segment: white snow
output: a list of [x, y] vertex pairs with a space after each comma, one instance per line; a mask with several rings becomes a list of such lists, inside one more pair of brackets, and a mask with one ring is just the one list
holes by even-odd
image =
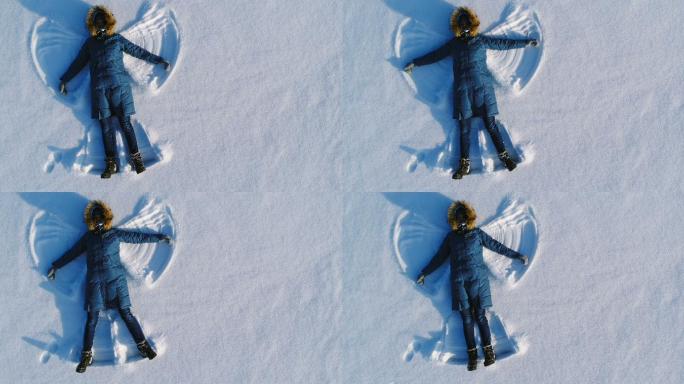
[[[122, 382], [131, 383], [365, 383], [538, 382], [681, 383], [684, 377], [684, 279], [683, 197], [684, 43], [680, 37], [684, 3], [671, 0], [652, 2], [593, 1], [457, 2], [440, 0], [254, 1], [107, 0], [128, 37], [172, 62], [170, 73], [135, 60], [126, 60], [135, 81], [135, 128], [150, 169], [140, 176], [128, 169], [105, 182], [98, 177], [103, 155], [98, 124], [90, 118], [86, 71], [69, 83], [70, 96], [58, 95], [56, 79], [74, 57], [86, 32], [82, 20], [92, 2], [20, 0], [1, 2], [0, 152], [0, 253], [6, 257], [0, 272], [0, 383]], [[501, 168], [479, 119], [473, 120], [473, 174], [455, 183], [448, 173], [459, 150], [449, 104], [449, 62], [416, 69], [411, 79], [400, 72], [409, 59], [436, 47], [449, 37], [448, 18], [453, 5], [471, 5], [480, 16], [482, 30], [512, 36], [538, 36], [541, 47], [490, 55], [490, 65], [498, 79], [497, 96], [505, 138], [523, 162], [512, 174]], [[55, 282], [44, 277], [50, 264], [83, 234], [82, 210], [89, 199], [104, 199], [113, 207], [116, 225], [170, 234], [174, 243], [122, 247], [135, 314], [160, 355], [154, 361], [140, 361], [128, 331], [114, 311], [101, 316], [95, 343], [96, 364], [80, 377], [74, 372], [83, 326], [83, 258], [58, 271]], [[466, 372], [460, 318], [451, 314], [447, 267], [430, 276], [422, 288], [413, 282], [446, 233], [446, 206], [458, 198], [474, 204], [483, 230], [531, 258], [527, 268], [486, 252], [494, 301], [490, 321], [500, 359], [494, 366]]]

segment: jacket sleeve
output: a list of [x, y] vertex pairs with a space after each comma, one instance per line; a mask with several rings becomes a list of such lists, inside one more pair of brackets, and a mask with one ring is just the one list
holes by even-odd
[[429, 65], [439, 61], [449, 56], [452, 51], [452, 39], [439, 48], [425, 55], [413, 60], [412, 63], [417, 66]]
[[532, 39], [526, 39], [518, 40], [514, 39], [498, 38], [490, 36], [482, 36], [482, 40], [488, 49], [497, 50], [507, 50], [511, 49], [522, 48], [526, 46]]
[[122, 43], [124, 52], [132, 56], [137, 58], [155, 64], [160, 64], [163, 60], [161, 57], [156, 55], [133, 43], [128, 40], [123, 36], [119, 35], [120, 40]]
[[421, 272], [422, 275], [426, 276], [430, 274], [439, 268], [447, 259], [450, 253], [449, 240], [450, 235], [447, 235], [440, 247], [437, 253], [436, 253], [428, 264]]
[[52, 267], [58, 269], [64, 266], [85, 252], [87, 239], [86, 241], [87, 234], [84, 234], [78, 241], [74, 246], [65, 253], [58, 259], [52, 263]]
[[64, 82], [68, 82], [76, 76], [85, 66], [89, 60], [87, 44], [87, 40], [86, 40], [79, 51], [78, 55], [70, 65], [67, 70], [59, 79]]
[[137, 232], [117, 229], [117, 236], [121, 242], [138, 244], [143, 243], [150, 243], [159, 242], [163, 235], [159, 234], [151, 233], [153, 234], [147, 233]]
[[518, 259], [522, 257], [520, 253], [509, 248], [494, 239], [485, 232], [483, 230], [479, 229], [480, 238], [484, 246], [489, 249], [500, 254], [513, 259]]

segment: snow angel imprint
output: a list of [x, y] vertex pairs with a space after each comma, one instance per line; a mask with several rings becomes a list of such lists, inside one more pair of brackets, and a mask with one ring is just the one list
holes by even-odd
[[58, 270], [85, 252], [87, 269], [85, 297], [85, 309], [88, 314], [84, 332], [81, 359], [75, 371], [83, 373], [93, 360], [92, 347], [100, 311], [112, 308], [117, 309], [134, 340], [141, 355], [145, 358], [154, 359], [156, 353], [145, 337], [139, 322], [131, 312], [131, 304], [125, 270], [121, 262], [119, 251], [119, 243], [140, 243], [163, 242], [170, 243], [170, 237], [163, 234], [149, 234], [112, 228], [113, 213], [105, 203], [96, 200], [89, 203], [85, 208], [84, 217], [88, 230], [73, 247], [57, 260], [53, 262], [48, 274], [49, 280], [54, 280]]
[[103, 6], [94, 6], [89, 11], [86, 18], [86, 24], [90, 35], [82, 46], [77, 56], [67, 70], [60, 78], [60, 93], [67, 95], [67, 83], [73, 78], [88, 64], [90, 65], [92, 104], [91, 117], [100, 121], [106, 158], [105, 170], [100, 177], [107, 178], [118, 171], [118, 162], [116, 158], [116, 141], [115, 130], [109, 118], [116, 115], [126, 140], [132, 163], [137, 173], [142, 173], [145, 169], [130, 118], [135, 112], [132, 91], [123, 60], [123, 52], [151, 63], [163, 65], [168, 71], [170, 64], [161, 57], [153, 54], [131, 42], [119, 34], [115, 32], [116, 20], [113, 14]]
[[483, 257], [483, 247], [513, 259], [519, 260], [525, 266], [528, 262], [528, 257], [501, 244], [475, 225], [476, 213], [471, 205], [463, 201], [455, 201], [448, 209], [448, 222], [452, 229], [447, 235], [435, 256], [422, 270], [416, 281], [419, 285], [423, 285], [426, 277], [437, 269], [449, 259], [451, 270], [450, 280], [452, 297], [452, 310], [460, 312], [463, 324], [463, 330], [467, 348], [468, 360], [467, 369], [471, 371], [476, 369], [478, 355], [475, 340], [474, 326], [477, 322], [485, 358], [484, 365], [488, 366], [495, 363], [495, 354], [491, 342], [491, 334], [485, 308], [492, 307], [492, 302], [488, 274], [488, 270]]
[[453, 179], [459, 179], [470, 173], [470, 128], [467, 120], [476, 116], [482, 117], [484, 124], [492, 139], [500, 159], [510, 172], [517, 166], [506, 149], [495, 118], [498, 112], [492, 76], [487, 67], [486, 58], [486, 49], [503, 50], [522, 48], [529, 45], [536, 47], [539, 42], [535, 39], [524, 39], [520, 40], [501, 38], [477, 34], [480, 22], [474, 11], [466, 7], [459, 7], [451, 15], [450, 26], [455, 36], [436, 50], [411, 61], [403, 70], [409, 74], [418, 66], [428, 65], [449, 57], [453, 58], [454, 89], [453, 94], [453, 116], [460, 128], [461, 157], [459, 167], [453, 174]]

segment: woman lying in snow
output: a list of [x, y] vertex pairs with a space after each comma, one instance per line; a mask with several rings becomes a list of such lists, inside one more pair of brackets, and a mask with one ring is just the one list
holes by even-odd
[[106, 165], [101, 177], [108, 178], [118, 171], [115, 130], [109, 118], [113, 115], [117, 117], [127, 143], [133, 165], [137, 173], [142, 173], [145, 169], [130, 118], [135, 112], [132, 92], [123, 61], [123, 52], [138, 58], [156, 64], [162, 64], [168, 71], [169, 63], [162, 58], [134, 44], [119, 34], [114, 32], [116, 21], [112, 13], [102, 5], [90, 8], [86, 18], [86, 24], [91, 36], [86, 40], [75, 59], [60, 79], [60, 93], [67, 94], [67, 83], [74, 77], [89, 63], [90, 67], [92, 102], [92, 118], [98, 119], [101, 126], [106, 158]]
[[452, 13], [450, 25], [455, 37], [436, 50], [414, 60], [403, 69], [410, 75], [415, 67], [431, 64], [450, 56], [453, 60], [454, 87], [453, 102], [453, 118], [457, 120], [461, 130], [460, 135], [461, 156], [460, 165], [453, 175], [453, 179], [459, 179], [470, 173], [469, 149], [470, 145], [470, 129], [467, 120], [475, 116], [482, 117], [485, 127], [491, 136], [499, 157], [509, 171], [515, 170], [516, 164], [511, 158], [505, 147], [495, 119], [498, 111], [491, 74], [487, 68], [486, 59], [486, 49], [503, 50], [521, 48], [530, 45], [537, 47], [538, 43], [536, 39], [514, 40], [494, 37], [478, 34], [479, 20], [476, 14], [468, 7], [459, 7]]
[[86, 296], [85, 309], [88, 313], [84, 334], [81, 358], [76, 371], [82, 374], [92, 362], [93, 357], [92, 350], [96, 326], [98, 321], [100, 311], [110, 308], [116, 308], [121, 316], [137, 345], [139, 351], [142, 356], [152, 360], [157, 354], [146, 340], [139, 322], [132, 314], [125, 270], [121, 263], [119, 252], [119, 243], [170, 242], [170, 238], [163, 234], [149, 234], [112, 228], [113, 215], [111, 209], [104, 203], [98, 200], [89, 202], [84, 212], [84, 217], [88, 230], [75, 245], [61, 257], [53, 263], [48, 273], [48, 279], [53, 280], [58, 269], [64, 266], [85, 252], [87, 259]]
[[525, 265], [528, 263], [528, 257], [506, 247], [475, 226], [476, 212], [469, 204], [463, 201], [456, 201], [448, 209], [448, 221], [453, 230], [445, 238], [438, 252], [421, 272], [417, 280], [418, 284], [423, 285], [425, 277], [436, 270], [448, 259], [450, 263], [451, 271], [452, 311], [459, 311], [462, 318], [464, 334], [467, 346], [468, 362], [467, 369], [471, 371], [477, 368], [477, 352], [474, 333], [474, 323], [477, 322], [485, 358], [484, 365], [488, 366], [495, 363], [495, 356], [491, 341], [491, 334], [486, 314], [486, 308], [491, 307], [492, 303], [488, 275], [488, 271], [483, 258], [483, 246], [493, 251], [513, 259], [517, 259]]

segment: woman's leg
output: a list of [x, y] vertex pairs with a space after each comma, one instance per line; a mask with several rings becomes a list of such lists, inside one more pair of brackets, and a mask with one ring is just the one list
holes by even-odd
[[119, 122], [128, 147], [129, 153], [134, 154], [139, 151], [135, 134], [134, 129], [131, 122], [130, 116], [118, 116]]
[[99, 120], [100, 126], [102, 131], [102, 135], [106, 158], [116, 158], [116, 143], [115, 130], [111, 125], [108, 118], [104, 118]]
[[120, 123], [124, 136], [125, 137], [133, 165], [137, 174], [142, 173], [145, 169], [141, 154], [140, 155], [135, 134], [134, 129], [131, 122], [130, 116], [119, 116]]
[[104, 118], [99, 120], [102, 131], [102, 134], [106, 157], [105, 162], [105, 168], [100, 177], [106, 179], [111, 177], [111, 175], [118, 172], [117, 156], [116, 149], [116, 141], [115, 130], [112, 126], [108, 118]]
[[475, 320], [477, 323], [480, 335], [482, 346], [487, 346], [491, 344], [491, 333], [490, 329], [486, 315], [486, 310], [483, 308], [476, 308], [474, 312], [475, 312]]
[[511, 171], [515, 169], [517, 165], [512, 159], [506, 149], [497, 123], [494, 116], [485, 116], [483, 119], [486, 128], [492, 138], [495, 147], [500, 159], [508, 170]]
[[86, 322], [83, 341], [83, 346], [82, 351], [91, 351], [93, 345], [95, 332], [99, 317], [99, 311], [88, 311], [87, 321]]
[[460, 129], [460, 144], [461, 156], [458, 169], [453, 173], [452, 178], [455, 179], [461, 179], [465, 175], [470, 174], [470, 161], [469, 157], [470, 149], [470, 125], [468, 121], [464, 120], [457, 120], [457, 124], [459, 125]]
[[490, 135], [493, 141], [493, 143], [496, 149], [497, 153], [502, 153], [506, 150], [498, 125], [494, 116], [485, 116], [483, 119], [484, 124], [486, 129]]
[[119, 313], [125, 324], [132, 336], [136, 344], [140, 343], [146, 340], [142, 329], [138, 321], [132, 313], [129, 307], [126, 308], [119, 308]]
[[463, 326], [464, 336], [468, 350], [476, 348], [475, 338], [474, 333], [474, 323], [472, 313], [470, 308], [466, 309], [460, 311], [461, 317], [463, 322]]
[[461, 159], [469, 159], [470, 147], [470, 125], [467, 120], [457, 120], [457, 124], [460, 129], [460, 143]]
[[142, 329], [137, 319], [133, 315], [128, 307], [126, 308], [119, 308], [119, 313], [136, 343], [138, 350], [143, 357], [151, 360], [157, 356], [156, 352], [146, 340]]

